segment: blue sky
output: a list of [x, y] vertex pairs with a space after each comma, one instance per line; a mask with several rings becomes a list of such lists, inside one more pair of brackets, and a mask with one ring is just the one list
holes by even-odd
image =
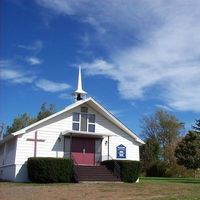
[[91, 1], [87, 0], [35, 0], [31, 1], [21, 0], [1, 0], [0, 5], [0, 20], [1, 27], [0, 46], [0, 121], [10, 125], [14, 117], [24, 112], [35, 115], [43, 102], [54, 103], [58, 111], [74, 101], [71, 94], [76, 87], [77, 81], [78, 65], [81, 64], [83, 69], [83, 85], [89, 96], [93, 97], [113, 113], [131, 129], [139, 135], [141, 133], [140, 122], [145, 115], [151, 115], [156, 109], [163, 108], [175, 115], [186, 124], [186, 129], [190, 129], [195, 120], [200, 118], [200, 11], [200, 2], [191, 0], [159, 1], [143, 0], [139, 1], [133, 0], [124, 1], [120, 0]]

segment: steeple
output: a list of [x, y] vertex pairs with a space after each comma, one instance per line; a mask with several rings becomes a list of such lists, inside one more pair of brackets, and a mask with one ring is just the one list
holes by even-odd
[[86, 97], [87, 92], [85, 92], [82, 88], [82, 76], [81, 71], [81, 67], [79, 64], [79, 68], [78, 79], [77, 88], [75, 92], [74, 91], [75, 100], [77, 101], [81, 100]]

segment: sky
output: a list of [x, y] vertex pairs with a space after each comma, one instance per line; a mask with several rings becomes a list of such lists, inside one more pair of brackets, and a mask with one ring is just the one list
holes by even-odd
[[37, 114], [42, 103], [55, 104], [57, 112], [74, 102], [72, 94], [77, 85], [78, 65], [82, 65], [83, 73], [83, 89], [91, 96], [108, 109], [127, 126], [137, 134], [141, 134], [141, 122], [144, 116], [152, 115], [158, 109], [163, 109], [172, 114], [176, 115], [179, 120], [185, 123], [186, 131], [190, 129], [196, 119], [200, 119], [200, 11], [200, 1], [196, 0], [139, 0], [104, 0], [100, 1], [82, 0], [34, 0], [30, 1], [22, 0], [0, 0], [0, 122], [10, 125], [15, 117], [25, 112], [33, 116]]

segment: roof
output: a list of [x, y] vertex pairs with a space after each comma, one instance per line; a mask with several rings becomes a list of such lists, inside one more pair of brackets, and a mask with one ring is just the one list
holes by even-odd
[[83, 104], [86, 103], [92, 107], [118, 127], [126, 133], [137, 142], [140, 144], [145, 144], [138, 136], [127, 127], [118, 119], [105, 108], [95, 100], [93, 98], [89, 97], [89, 98], [83, 100], [77, 101], [74, 103], [68, 106], [62, 110], [54, 114], [39, 121], [24, 128], [20, 130], [10, 134], [9, 139], [8, 136], [3, 139], [0, 143], [1, 144], [12, 138], [12, 136], [15, 136], [26, 133], [27, 132], [31, 129], [53, 118], [61, 114], [70, 110]]
[[67, 131], [63, 131], [62, 134], [62, 135], [66, 135], [71, 136], [69, 135], [76, 136], [84, 136], [91, 137], [102, 138], [106, 136], [116, 136], [116, 134], [108, 133], [96, 133], [94, 134], [93, 132], [79, 131], [69, 130], [65, 130]]

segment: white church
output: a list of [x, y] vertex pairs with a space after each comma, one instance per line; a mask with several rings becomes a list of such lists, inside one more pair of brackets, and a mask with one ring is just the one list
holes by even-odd
[[78, 83], [77, 90], [74, 92], [75, 102], [62, 110], [50, 116], [24, 128], [5, 137], [0, 142], [0, 179], [19, 182], [24, 182], [29, 181], [27, 170], [27, 159], [30, 157], [42, 157], [71, 158], [76, 166], [92, 166], [96, 167], [100, 165], [101, 161], [114, 159], [115, 160], [130, 160], [139, 161], [139, 146], [145, 143], [140, 138], [120, 121], [104, 107], [94, 99], [90, 97], [86, 98], [86, 93], [82, 88], [81, 68], [79, 66]]

